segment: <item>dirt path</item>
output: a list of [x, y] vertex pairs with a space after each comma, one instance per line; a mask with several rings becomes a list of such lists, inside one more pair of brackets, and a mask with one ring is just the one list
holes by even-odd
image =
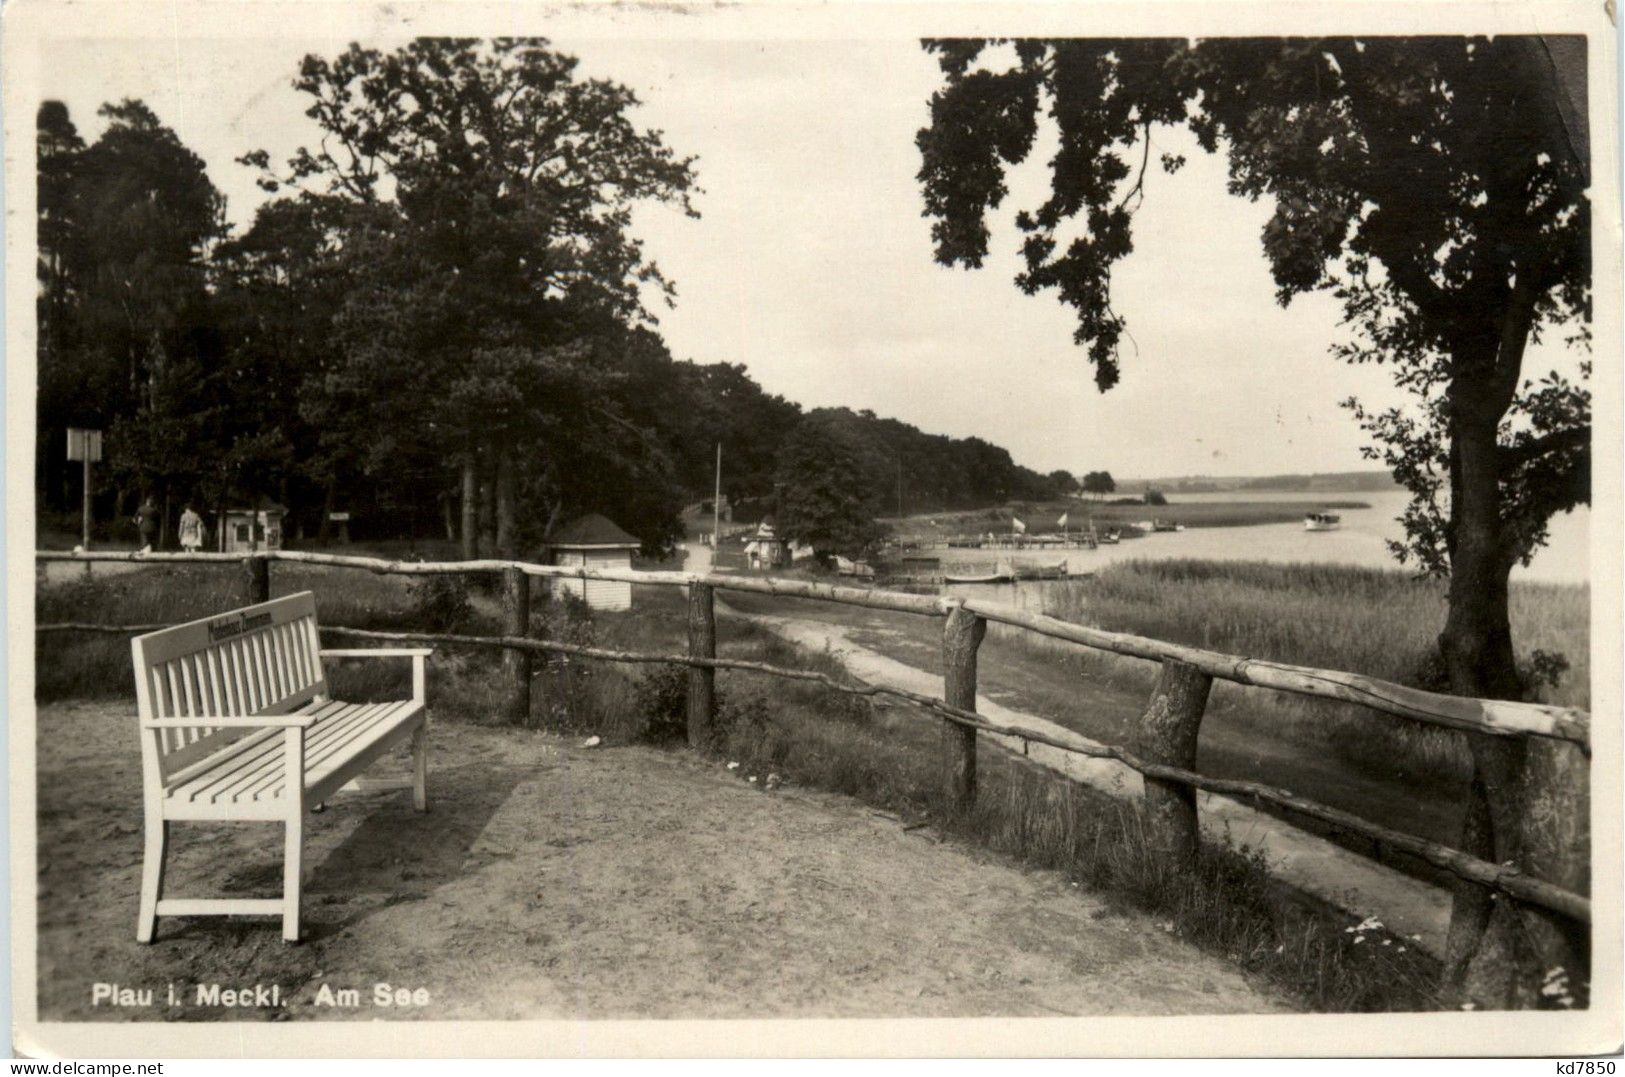
[[[142, 813], [131, 715], [118, 705], [48, 706], [38, 719], [54, 731], [39, 755], [40, 1013], [46, 1020], [751, 1017], [1239, 1013], [1287, 1009], [1221, 961], [1184, 944], [1138, 913], [1126, 913], [1048, 873], [1028, 872], [936, 839], [846, 799], [757, 781], [687, 754], [640, 748], [589, 749], [546, 735], [442, 723], [433, 728], [432, 813], [415, 815], [402, 792], [345, 794], [306, 829], [307, 941], [284, 946], [271, 919], [165, 920], [152, 947], [133, 941]], [[280, 878], [280, 841], [271, 825], [178, 826], [168, 887], [174, 896], [274, 894]], [[233, 1009], [195, 1005], [198, 984], [279, 986], [285, 1007]], [[153, 1004], [122, 1009], [90, 1004], [97, 981], [156, 990]], [[427, 1005], [403, 1008], [373, 1006], [374, 984], [427, 990]], [[359, 991], [358, 1007], [320, 1006], [324, 988]], [[182, 1004], [165, 1004], [172, 983]], [[401, 757], [380, 769], [406, 769]]]
[[[1420, 947], [1437, 956], [1444, 955], [1451, 900], [1445, 891], [1370, 860], [1347, 849], [1227, 797], [1199, 793], [1199, 816], [1204, 833], [1262, 850], [1277, 878], [1349, 912], [1355, 921], [1375, 912], [1393, 932], [1414, 937]], [[941, 695], [941, 677], [855, 643], [850, 627], [820, 621], [730, 610], [729, 615], [750, 619], [803, 648], [833, 653], [859, 679], [932, 695]], [[1090, 758], [1038, 744], [1028, 745], [1013, 738], [987, 737], [991, 741], [1116, 797], [1139, 797], [1143, 788], [1141, 775], [1117, 761]], [[978, 694], [977, 711], [1000, 724], [1039, 731], [1065, 741], [1093, 744], [1090, 738], [1040, 717], [1018, 711]], [[690, 546], [690, 571], [708, 571], [710, 550]]]

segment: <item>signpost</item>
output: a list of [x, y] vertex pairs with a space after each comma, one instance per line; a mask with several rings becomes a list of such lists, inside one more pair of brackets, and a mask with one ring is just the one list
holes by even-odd
[[88, 551], [91, 547], [91, 526], [92, 502], [91, 464], [102, 460], [102, 430], [69, 427], [67, 431], [67, 461], [83, 461], [82, 548]]

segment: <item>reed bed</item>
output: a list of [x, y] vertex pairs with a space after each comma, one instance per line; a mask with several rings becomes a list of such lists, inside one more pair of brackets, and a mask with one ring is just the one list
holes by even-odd
[[[1130, 561], [1109, 566], [1079, 587], [1060, 590], [1044, 611], [1057, 617], [1246, 656], [1357, 672], [1412, 685], [1425, 679], [1446, 613], [1446, 583], [1393, 571], [1334, 565], [1186, 560]], [[1538, 651], [1563, 655], [1570, 667], [1556, 686], [1537, 686], [1539, 701], [1584, 708], [1589, 706], [1589, 590], [1586, 586], [1519, 582], [1512, 586], [1510, 615], [1521, 664]]]
[[[1243, 656], [1361, 673], [1414, 686], [1446, 691], [1435, 643], [1446, 614], [1446, 583], [1387, 570], [1309, 563], [1232, 562], [1176, 559], [1152, 561], [1132, 560], [1108, 566], [1094, 577], [1046, 592], [1043, 612], [1067, 620]], [[1461, 734], [1352, 706], [1295, 697], [1219, 683], [1210, 702], [1210, 720], [1243, 719], [1307, 745], [1319, 744], [1356, 766], [1445, 779], [1464, 779], [1470, 764]], [[1531, 684], [1531, 697], [1542, 702], [1586, 708], [1590, 705], [1589, 590], [1587, 586], [1520, 582], [1512, 585], [1510, 612], [1520, 668], [1533, 670], [1539, 652], [1560, 657], [1567, 667], [1555, 684]], [[1157, 672], [1152, 664], [1062, 645], [1079, 672], [1128, 692], [1149, 692]], [[1057, 643], [1008, 629], [997, 634], [1017, 647], [1055, 656]]]

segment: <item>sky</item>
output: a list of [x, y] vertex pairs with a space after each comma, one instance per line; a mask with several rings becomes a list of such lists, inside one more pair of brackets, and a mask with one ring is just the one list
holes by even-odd
[[[579, 57], [583, 74], [623, 81], [639, 95], [638, 123], [659, 129], [677, 154], [696, 156], [698, 221], [662, 205], [639, 208], [633, 230], [678, 289], [675, 308], [654, 307], [660, 330], [677, 359], [744, 364], [767, 390], [805, 405], [869, 408], [934, 433], [983, 437], [1037, 470], [1110, 470], [1117, 478], [1349, 470], [1373, 467], [1358, 452], [1365, 438], [1338, 402], [1353, 395], [1372, 405], [1401, 400], [1382, 368], [1344, 366], [1326, 353], [1340, 334], [1336, 301], [1316, 294], [1279, 308], [1258, 236], [1271, 208], [1227, 195], [1223, 159], [1206, 156], [1182, 131], [1154, 131], [1152, 162], [1164, 151], [1184, 154], [1190, 163], [1173, 177], [1153, 167], [1134, 227], [1135, 249], [1116, 269], [1112, 303], [1128, 322], [1120, 385], [1100, 394], [1083, 351], [1071, 342], [1075, 318], [1051, 293], [1026, 297], [1012, 283], [1019, 266], [1014, 211], [1040, 202], [1048, 182], [1042, 145], [1012, 182], [1012, 194], [995, 220], [991, 255], [978, 271], [936, 265], [918, 183], [915, 138], [942, 77], [931, 57], [910, 40], [635, 40], [559, 37], [554, 46]], [[202, 158], [240, 228], [264, 197], [236, 156], [261, 147], [280, 160], [318, 135], [291, 80], [304, 53], [335, 55], [347, 39], [196, 40], [179, 33], [164, 41], [70, 41], [50, 44], [41, 69], [41, 95], [63, 100], [87, 141], [102, 129], [94, 111], [105, 101], [140, 97]]]

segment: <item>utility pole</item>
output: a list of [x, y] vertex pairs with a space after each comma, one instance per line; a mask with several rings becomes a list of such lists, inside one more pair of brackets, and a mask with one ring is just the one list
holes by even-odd
[[901, 520], [904, 514], [903, 507], [903, 493], [902, 464], [900, 456], [897, 461], [897, 485], [898, 507], [898, 516]]
[[720, 440], [717, 445], [716, 471], [713, 504], [714, 525], [713, 530], [713, 549], [720, 552], [720, 507], [721, 485], [722, 446]]

